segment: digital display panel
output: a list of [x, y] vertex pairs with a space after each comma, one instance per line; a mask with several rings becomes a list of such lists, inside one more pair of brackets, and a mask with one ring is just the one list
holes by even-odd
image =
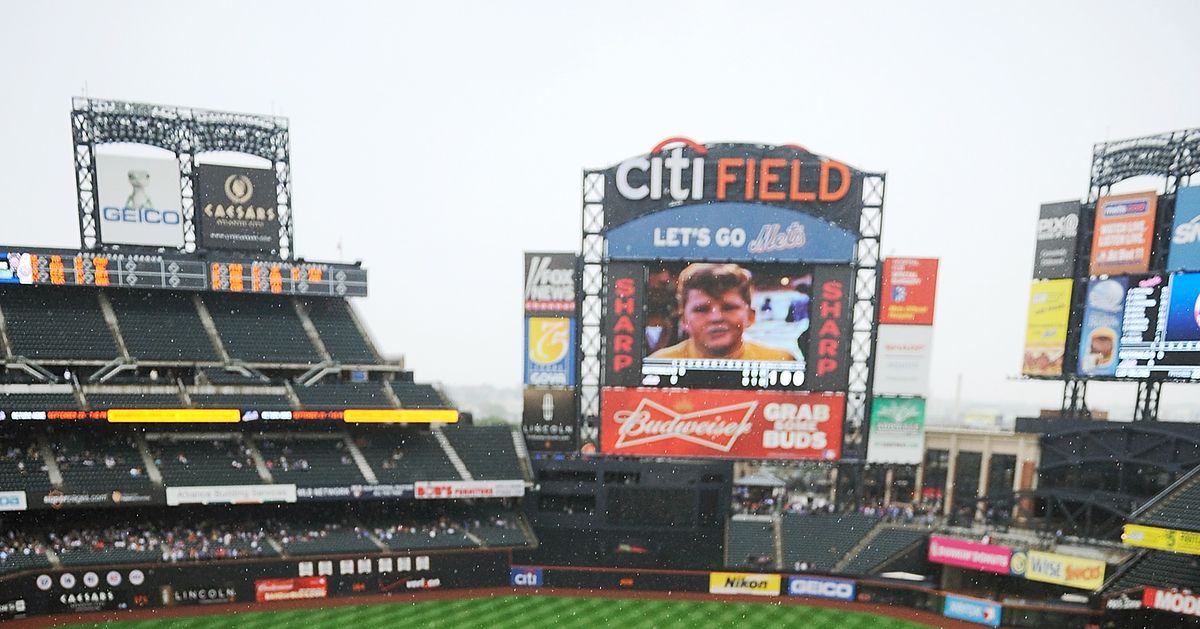
[[1130, 278], [1125, 300], [1124, 318], [1118, 353], [1119, 361], [1115, 374], [1118, 378], [1200, 380], [1200, 273], [1186, 273], [1168, 276], [1164, 275], [1135, 276]]
[[660, 262], [644, 264], [616, 263], [610, 266], [608, 385], [718, 389], [767, 389], [841, 391], [846, 387], [850, 326], [851, 270], [840, 267], [811, 266], [796, 264], [757, 264]]
[[207, 261], [181, 255], [104, 254], [67, 250], [31, 249], [7, 250], [0, 248], [0, 283], [37, 285], [116, 287], [131, 288], [350, 297], [367, 295], [367, 271], [359, 266], [312, 262], [287, 262], [275, 260], [247, 259], [241, 260], [212, 258]]

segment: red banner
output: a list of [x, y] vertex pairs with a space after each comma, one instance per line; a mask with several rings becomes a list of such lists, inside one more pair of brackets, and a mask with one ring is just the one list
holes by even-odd
[[601, 450], [607, 454], [683, 457], [775, 459], [813, 459], [833, 460], [840, 459], [845, 401], [844, 394], [681, 389], [605, 388], [602, 393]]
[[288, 600], [325, 598], [328, 594], [327, 583], [327, 577], [321, 577], [300, 577], [276, 579], [260, 579], [255, 581], [256, 601], [260, 602]]
[[1190, 592], [1185, 592], [1165, 590], [1158, 588], [1148, 587], [1143, 590], [1143, 606], [1147, 608], [1194, 616], [1200, 616], [1200, 597]]
[[933, 325], [937, 277], [939, 260], [935, 258], [888, 258], [884, 260], [880, 307], [880, 323], [885, 324]]

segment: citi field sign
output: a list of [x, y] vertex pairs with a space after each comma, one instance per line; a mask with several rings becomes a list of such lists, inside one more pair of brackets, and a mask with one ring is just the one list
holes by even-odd
[[710, 259], [845, 263], [852, 260], [862, 206], [862, 173], [844, 163], [811, 152], [800, 146], [721, 143], [702, 145], [686, 138], [671, 138], [658, 144], [647, 154], [627, 159], [605, 170], [604, 209], [610, 259]]

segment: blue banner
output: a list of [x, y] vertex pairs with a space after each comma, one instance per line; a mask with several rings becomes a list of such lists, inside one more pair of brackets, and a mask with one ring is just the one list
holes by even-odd
[[1168, 255], [1167, 270], [1200, 270], [1200, 187], [1179, 188], [1176, 198], [1171, 242]]
[[540, 568], [519, 567], [515, 566], [510, 569], [510, 584], [515, 587], [540, 587], [544, 584], [543, 575], [543, 570]]
[[575, 319], [565, 317], [527, 317], [525, 327], [525, 355], [524, 384], [532, 386], [575, 386]]
[[943, 614], [949, 618], [971, 622], [993, 627], [999, 627], [1002, 608], [1000, 604], [995, 602], [949, 595], [945, 599]]
[[1078, 374], [1086, 376], [1113, 376], [1116, 372], [1118, 352], [1124, 314], [1125, 299], [1129, 281], [1128, 277], [1121, 276], [1089, 282], [1079, 352]]
[[710, 260], [845, 263], [852, 261], [856, 239], [855, 233], [832, 223], [801, 212], [756, 203], [712, 203], [675, 207], [636, 219], [608, 231], [608, 256], [613, 259]]
[[856, 585], [853, 580], [793, 576], [788, 578], [787, 594], [791, 596], [800, 596], [847, 601], [855, 601]]

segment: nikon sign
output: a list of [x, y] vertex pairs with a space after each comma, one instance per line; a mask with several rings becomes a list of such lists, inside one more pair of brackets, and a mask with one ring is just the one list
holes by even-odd
[[714, 572], [710, 573], [709, 592], [713, 594], [733, 594], [763, 596], [780, 596], [781, 577], [777, 574], [737, 573]]
[[227, 249], [256, 252], [270, 252], [278, 248], [280, 224], [277, 208], [277, 180], [273, 170], [215, 165], [199, 165], [198, 170], [198, 199], [196, 216], [200, 246], [210, 249]]

